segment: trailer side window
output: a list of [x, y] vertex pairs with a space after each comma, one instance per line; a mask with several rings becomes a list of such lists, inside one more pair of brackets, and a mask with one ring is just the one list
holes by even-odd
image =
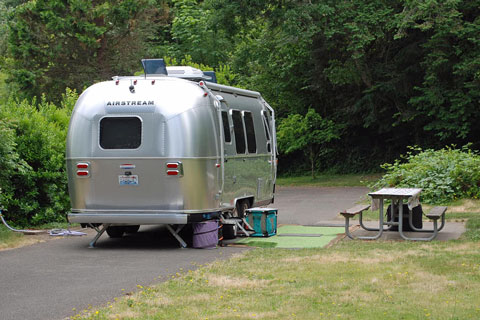
[[256, 153], [257, 149], [256, 144], [256, 140], [254, 126], [253, 117], [251, 112], [244, 112], [244, 119], [246, 132], [248, 152], [251, 153]]
[[232, 118], [234, 127], [235, 141], [237, 154], [244, 154], [246, 149], [245, 140], [244, 130], [240, 111], [234, 110], [232, 112]]
[[230, 143], [231, 142], [230, 125], [229, 127], [228, 115], [227, 111], [222, 111], [222, 118], [224, 134], [224, 138], [226, 143]]
[[264, 127], [266, 139], [267, 141], [267, 152], [271, 153], [271, 149], [270, 132], [270, 126], [264, 111], [262, 111], [262, 119]]
[[100, 122], [100, 146], [104, 149], [137, 149], [141, 143], [142, 127], [141, 120], [136, 117], [105, 117]]

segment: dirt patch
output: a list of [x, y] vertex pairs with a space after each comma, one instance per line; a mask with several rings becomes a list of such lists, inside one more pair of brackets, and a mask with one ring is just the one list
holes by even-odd
[[252, 280], [244, 278], [235, 278], [227, 276], [213, 275], [208, 277], [208, 285], [225, 288], [254, 288], [265, 287], [272, 281], [268, 280], [258, 279]]
[[480, 212], [480, 200], [468, 199], [464, 199], [461, 204], [457, 206], [449, 206], [447, 211], [447, 215], [449, 212], [452, 213], [475, 212]]
[[[45, 242], [54, 240], [63, 239], [70, 236], [50, 236], [49, 230], [43, 230], [43, 233], [33, 234], [26, 234], [19, 238], [15, 241], [11, 243], [5, 244], [0, 242], [0, 251], [10, 250], [32, 245]], [[87, 237], [95, 232], [91, 229], [71, 228], [73, 229], [69, 229], [73, 231], [78, 231], [87, 233]]]
[[340, 254], [316, 255], [305, 257], [290, 257], [282, 260], [285, 262], [300, 263], [308, 263], [330, 264], [343, 263], [351, 263], [353, 262], [363, 264], [379, 263], [386, 262], [390, 262], [395, 261], [396, 257], [388, 255], [381, 251], [371, 256], [367, 257], [356, 257]]

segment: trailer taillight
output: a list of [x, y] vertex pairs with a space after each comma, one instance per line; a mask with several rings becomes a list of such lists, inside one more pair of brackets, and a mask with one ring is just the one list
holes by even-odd
[[88, 163], [77, 163], [77, 169], [86, 169], [90, 166], [89, 165]]
[[183, 164], [180, 162], [167, 162], [166, 165], [166, 174], [170, 176], [183, 176]]
[[89, 172], [90, 164], [86, 162], [78, 162], [80, 163], [76, 163], [77, 172], [76, 173], [78, 177], [89, 177], [90, 173]]

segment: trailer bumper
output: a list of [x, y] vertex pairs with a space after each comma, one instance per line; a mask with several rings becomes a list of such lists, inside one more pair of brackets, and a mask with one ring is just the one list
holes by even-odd
[[188, 214], [180, 213], [145, 213], [137, 212], [139, 213], [132, 212], [126, 213], [122, 212], [116, 213], [89, 212], [87, 213], [68, 213], [68, 221], [72, 223], [110, 224], [129, 224], [136, 225], [159, 224], [187, 224], [188, 220]]

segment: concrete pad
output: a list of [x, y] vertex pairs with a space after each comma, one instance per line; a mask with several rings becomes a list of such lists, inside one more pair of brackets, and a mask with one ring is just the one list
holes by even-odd
[[365, 187], [277, 187], [275, 195], [275, 203], [268, 206], [278, 209], [278, 224], [285, 224], [310, 225], [322, 225], [322, 221], [328, 224], [338, 224], [337, 219], [342, 218], [339, 214], [340, 211], [353, 206], [361, 200], [366, 199], [369, 189]]
[[[441, 241], [454, 240], [459, 239], [461, 235], [466, 231], [465, 223], [461, 222], [452, 222], [446, 221], [445, 226], [438, 234], [436, 238], [432, 241], [436, 240]], [[371, 236], [377, 233], [374, 231], [366, 231], [362, 229], [359, 225], [350, 226], [352, 235], [357, 236]], [[382, 234], [381, 240], [398, 240], [405, 241], [401, 237], [398, 231], [387, 231]], [[431, 236], [431, 233], [421, 232], [405, 232], [406, 235], [410, 237], [427, 237]], [[369, 221], [363, 223], [368, 227], [378, 227], [378, 222]], [[424, 221], [423, 224], [423, 229], [433, 229], [433, 223]], [[350, 238], [346, 237], [346, 239], [351, 240]]]

